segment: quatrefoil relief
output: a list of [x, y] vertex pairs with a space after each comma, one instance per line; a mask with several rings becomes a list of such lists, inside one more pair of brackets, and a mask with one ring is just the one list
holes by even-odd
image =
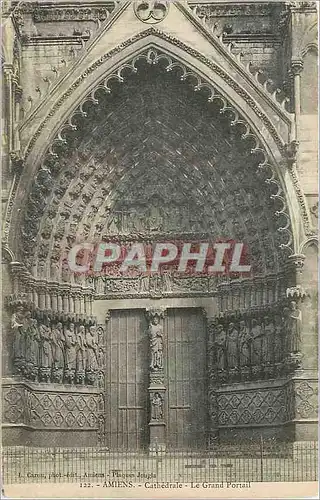
[[134, 11], [136, 15], [142, 22], [150, 24], [155, 24], [161, 22], [167, 16], [169, 8], [169, 2], [164, 0], [159, 0], [147, 1], [141, 0], [133, 2]]

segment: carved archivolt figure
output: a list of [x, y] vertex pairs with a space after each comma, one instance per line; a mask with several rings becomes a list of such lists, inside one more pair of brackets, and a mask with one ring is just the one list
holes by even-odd
[[159, 317], [155, 314], [151, 321], [149, 329], [150, 344], [151, 352], [151, 362], [150, 366], [152, 370], [159, 370], [163, 369], [163, 329], [159, 322]]

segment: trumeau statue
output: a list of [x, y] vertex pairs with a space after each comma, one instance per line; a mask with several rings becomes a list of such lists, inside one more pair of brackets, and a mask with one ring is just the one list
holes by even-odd
[[159, 318], [157, 315], [153, 315], [149, 328], [149, 333], [151, 353], [151, 362], [150, 367], [153, 371], [162, 370], [163, 368], [163, 327], [159, 323]]

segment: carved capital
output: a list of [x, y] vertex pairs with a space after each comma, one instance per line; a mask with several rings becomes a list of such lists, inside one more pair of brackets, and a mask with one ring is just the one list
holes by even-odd
[[289, 267], [296, 270], [297, 271], [301, 271], [304, 265], [305, 259], [305, 255], [301, 254], [296, 254], [289, 256]]
[[293, 75], [294, 76], [298, 75], [302, 72], [303, 68], [303, 61], [300, 59], [293, 59], [291, 62], [291, 71]]
[[302, 300], [308, 296], [308, 295], [305, 289], [300, 285], [298, 285], [291, 287], [287, 288], [286, 293], [287, 298], [294, 300]]
[[152, 322], [155, 317], [157, 317], [160, 321], [160, 319], [164, 319], [166, 312], [166, 308], [162, 307], [158, 308], [154, 308], [152, 307], [146, 309], [146, 315], [149, 323]]
[[7, 307], [13, 310], [14, 310], [18, 307], [22, 307], [25, 309], [29, 309], [31, 305], [31, 303], [26, 293], [19, 292], [16, 294], [12, 294], [6, 297], [6, 303]]

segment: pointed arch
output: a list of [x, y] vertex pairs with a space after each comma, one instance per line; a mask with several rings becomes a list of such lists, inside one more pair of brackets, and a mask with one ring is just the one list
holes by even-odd
[[17, 186], [17, 192], [12, 211], [8, 215], [7, 222], [14, 216], [11, 221], [13, 229], [10, 234], [9, 240], [12, 247], [16, 248], [16, 239], [19, 235], [16, 230], [21, 224], [21, 211], [45, 154], [54, 155], [55, 144], [66, 142], [64, 134], [67, 129], [74, 129], [72, 116], [79, 113], [85, 115], [83, 107], [85, 103], [95, 104], [95, 92], [103, 86], [108, 93], [112, 90], [105, 83], [115, 79], [122, 83], [125, 79], [123, 75], [125, 70], [135, 71], [135, 62], [142, 58], [149, 60], [150, 64], [156, 64], [163, 58], [168, 61], [166, 72], [181, 67], [181, 80], [193, 78], [195, 82], [194, 91], [205, 90], [208, 94], [208, 103], [218, 99], [221, 103], [221, 113], [229, 114], [232, 125], [242, 127], [243, 139], [252, 141], [252, 153], [261, 155], [262, 159], [258, 168], [268, 172], [266, 181], [278, 187], [273, 196], [282, 203], [282, 208], [275, 214], [286, 222], [278, 229], [288, 236], [284, 245], [294, 252], [298, 244], [300, 230], [299, 205], [295, 195], [295, 189], [287, 172], [283, 171], [282, 164], [284, 157], [284, 142], [268, 116], [252, 97], [217, 64], [191, 48], [154, 28], [150, 28], [115, 48], [93, 64], [66, 90], [52, 106], [33, 136], [26, 150], [26, 166]]

